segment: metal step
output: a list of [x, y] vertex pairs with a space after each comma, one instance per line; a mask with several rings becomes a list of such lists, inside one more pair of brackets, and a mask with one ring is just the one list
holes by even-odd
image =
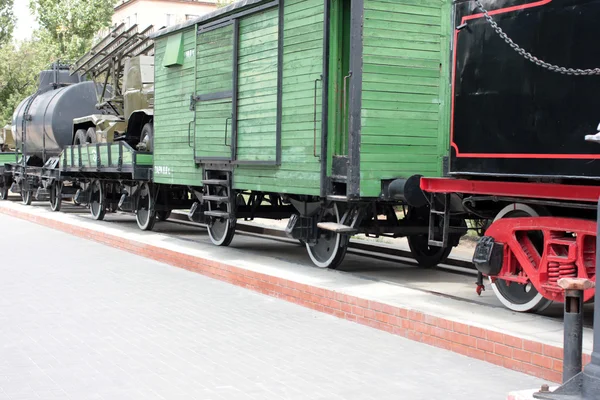
[[349, 200], [348, 199], [347, 196], [341, 195], [328, 195], [327, 198], [328, 200], [345, 202]]
[[204, 215], [207, 216], [212, 217], [223, 218], [227, 219], [230, 218], [230, 213], [223, 211], [204, 211]]
[[202, 184], [207, 185], [227, 186], [229, 185], [229, 181], [227, 180], [209, 179], [205, 179], [207, 180], [201, 180]]
[[317, 227], [324, 230], [335, 232], [335, 233], [354, 234], [358, 232], [357, 229], [353, 228], [349, 226], [337, 223], [331, 222], [321, 222], [317, 224]]
[[214, 201], [220, 203], [228, 203], [229, 201], [229, 197], [225, 196], [208, 195], [204, 195], [203, 197], [202, 195], [203, 200], [208, 201]]

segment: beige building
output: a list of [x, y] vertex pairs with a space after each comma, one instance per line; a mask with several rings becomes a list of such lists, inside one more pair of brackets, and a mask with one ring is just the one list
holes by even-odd
[[137, 23], [141, 30], [150, 25], [154, 26], [156, 31], [162, 27], [174, 25], [182, 23], [190, 19], [194, 19], [215, 10], [217, 7], [218, 0], [118, 0], [115, 9], [112, 21], [114, 26], [124, 22], [128, 27]]

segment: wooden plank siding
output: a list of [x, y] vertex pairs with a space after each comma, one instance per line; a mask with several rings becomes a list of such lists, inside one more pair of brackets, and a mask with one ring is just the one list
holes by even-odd
[[[234, 175], [234, 188], [239, 189], [267, 191], [296, 194], [318, 195], [320, 187], [320, 161], [313, 155], [315, 80], [320, 78], [323, 68], [323, 22], [324, 2], [320, 0], [285, 0], [284, 19], [282, 136], [282, 158], [280, 166], [261, 166], [239, 165]], [[240, 155], [240, 159], [272, 160], [275, 154], [274, 125], [276, 113], [276, 99], [273, 95], [277, 80], [277, 71], [268, 60], [264, 64], [256, 62], [251, 68], [261, 75], [253, 79], [248, 78], [249, 73], [241, 64], [239, 86], [241, 119], [239, 127], [246, 138], [240, 139], [246, 148]], [[260, 47], [252, 33], [255, 28], [259, 32], [265, 28], [264, 44], [269, 60], [277, 54], [271, 48], [278, 32], [277, 23], [278, 17], [276, 12], [267, 12], [242, 19], [240, 23], [242, 38], [240, 45], [240, 61], [245, 61], [245, 51], [252, 52]], [[317, 85], [317, 154], [320, 154], [322, 84]], [[250, 132], [267, 134], [266, 147], [261, 143], [249, 144]], [[270, 96], [265, 106], [259, 106], [258, 99], [262, 96]], [[261, 22], [269, 27], [259, 29]], [[267, 68], [263, 76], [261, 68]], [[251, 152], [248, 146], [255, 146]]]
[[189, 110], [190, 96], [195, 93], [195, 78], [194, 74], [195, 60], [196, 33], [194, 25], [183, 32], [184, 60], [182, 66], [174, 66], [167, 68], [162, 66], [167, 43], [168, 35], [155, 41], [155, 108], [154, 127], [155, 131], [154, 140], [154, 179], [155, 183], [186, 185], [201, 185], [202, 170], [195, 165], [193, 149], [188, 139], [188, 125], [193, 121], [194, 113]]
[[[197, 95], [204, 95], [233, 91], [233, 23], [224, 27], [199, 34], [197, 39], [196, 90]], [[232, 97], [205, 101], [196, 102], [196, 123], [194, 136], [196, 144], [196, 157], [219, 157], [227, 159], [231, 159], [231, 149]]]
[[381, 180], [420, 174], [428, 176], [437, 176], [441, 174], [442, 159], [447, 153], [448, 112], [449, 108], [449, 56], [450, 2], [446, 0], [365, 0], [364, 18], [363, 83], [361, 118], [362, 123], [360, 157], [361, 179], [360, 196], [377, 197], [381, 191]]
[[237, 159], [244, 161], [276, 161], [277, 76], [278, 68], [278, 9], [272, 9], [241, 19], [240, 24], [240, 39], [238, 65], [239, 88], [238, 95], [238, 124]]

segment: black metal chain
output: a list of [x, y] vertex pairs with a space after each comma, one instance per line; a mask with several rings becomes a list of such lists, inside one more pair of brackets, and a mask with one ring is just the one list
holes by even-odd
[[551, 64], [537, 58], [525, 50], [508, 37], [506, 33], [497, 24], [484, 7], [480, 0], [476, 0], [475, 2], [478, 8], [482, 10], [485, 18], [497, 34], [516, 52], [527, 60], [541, 67], [551, 71], [566, 75], [586, 76], [595, 75], [600, 75], [600, 68], [586, 69], [578, 69], [562, 67], [557, 65]]

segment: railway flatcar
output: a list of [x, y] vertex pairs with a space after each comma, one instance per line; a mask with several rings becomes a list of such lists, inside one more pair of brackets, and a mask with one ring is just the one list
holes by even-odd
[[[495, 293], [505, 306], [515, 311], [541, 311], [554, 302], [564, 302], [564, 292], [556, 283], [567, 276], [595, 279], [597, 201], [600, 195], [600, 176], [598, 166], [600, 155], [596, 130], [599, 121], [600, 53], [588, 45], [599, 37], [594, 17], [600, 10], [600, 2], [587, 0], [499, 1], [464, 1], [456, 1], [453, 42], [451, 127], [449, 132], [450, 150], [443, 178], [424, 178], [420, 184], [432, 204], [430, 217], [431, 225], [442, 224], [449, 218], [459, 216], [478, 220], [484, 236], [480, 239], [473, 260], [480, 273], [478, 292], [484, 287], [482, 277], [487, 276]], [[431, 231], [428, 243], [443, 241], [448, 234]], [[585, 291], [585, 301], [592, 301], [594, 293], [593, 289]]]

